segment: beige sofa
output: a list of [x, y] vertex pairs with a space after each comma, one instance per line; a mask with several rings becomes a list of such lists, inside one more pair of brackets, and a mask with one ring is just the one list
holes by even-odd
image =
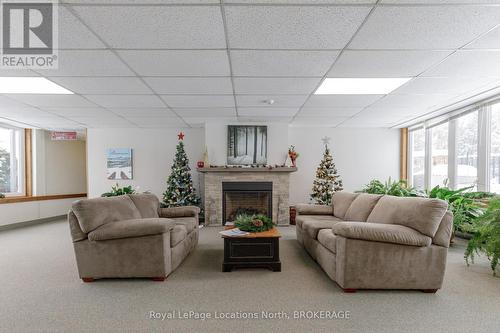
[[99, 278], [141, 278], [146, 277], [161, 281], [179, 266], [186, 256], [196, 247], [198, 240], [198, 207], [185, 207], [161, 208], [157, 196], [150, 194], [137, 194], [106, 198], [85, 199], [74, 202], [68, 215], [68, 219], [80, 278], [87, 283]]
[[442, 286], [447, 254], [452, 228], [452, 215], [447, 209], [447, 202], [438, 199], [416, 198], [404, 198], [392, 196], [338, 192], [333, 197], [331, 206], [309, 205], [298, 205], [296, 223], [297, 239], [324, 270], [328, 276], [347, 292], [354, 292], [358, 289], [417, 289], [427, 292], [436, 292]]

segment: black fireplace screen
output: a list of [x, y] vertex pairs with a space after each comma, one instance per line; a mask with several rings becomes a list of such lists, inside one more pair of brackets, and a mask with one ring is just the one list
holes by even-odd
[[223, 182], [223, 223], [234, 221], [239, 214], [264, 214], [271, 218], [272, 218], [272, 182]]

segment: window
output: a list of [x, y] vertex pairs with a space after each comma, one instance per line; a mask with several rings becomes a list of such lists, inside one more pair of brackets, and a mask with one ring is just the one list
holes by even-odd
[[410, 134], [411, 150], [410, 154], [411, 158], [411, 168], [410, 172], [411, 178], [411, 182], [412, 186], [422, 189], [424, 188], [424, 179], [425, 157], [425, 129], [420, 129], [411, 132]]
[[7, 195], [19, 195], [23, 194], [23, 178], [24, 176], [22, 158], [23, 154], [22, 153], [22, 130], [18, 129], [0, 127], [0, 193], [3, 193]]
[[431, 141], [432, 142], [431, 149], [431, 180], [430, 184], [432, 188], [438, 185], [442, 186], [446, 182], [448, 178], [448, 121], [446, 123], [436, 126], [431, 129], [432, 136]]
[[475, 185], [477, 184], [478, 168], [478, 112], [476, 111], [467, 114], [457, 119], [456, 126], [456, 160], [457, 164], [456, 169], [456, 187], [459, 188]]
[[490, 181], [490, 191], [493, 192], [500, 193], [500, 102], [492, 106], [491, 115], [491, 132], [490, 155], [489, 159]]

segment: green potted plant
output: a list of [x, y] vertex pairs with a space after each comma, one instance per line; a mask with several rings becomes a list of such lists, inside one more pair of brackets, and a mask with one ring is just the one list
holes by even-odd
[[496, 197], [491, 199], [485, 212], [479, 217], [473, 220], [470, 230], [473, 235], [469, 241], [464, 255], [467, 265], [474, 262], [474, 256], [480, 253], [484, 253], [490, 261], [492, 272], [493, 270], [493, 275], [496, 275], [496, 271], [500, 258], [500, 197]]
[[0, 199], [3, 198], [5, 198], [5, 194], [1, 193], [0, 194]]
[[124, 195], [129, 194], [133, 194], [137, 193], [135, 189], [130, 185], [128, 186], [120, 187], [118, 183], [116, 185], [112, 186], [111, 191], [102, 194], [101, 197], [110, 197]]

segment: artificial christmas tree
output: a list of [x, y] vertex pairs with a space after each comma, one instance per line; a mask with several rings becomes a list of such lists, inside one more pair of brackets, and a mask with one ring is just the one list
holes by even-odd
[[172, 171], [167, 182], [167, 189], [163, 196], [163, 202], [165, 207], [187, 206], [189, 205], [200, 206], [200, 198], [196, 195], [190, 172], [189, 161], [186, 154], [183, 141], [185, 135], [181, 132], [178, 136], [179, 141], [176, 150], [175, 158], [172, 167]]
[[343, 184], [338, 173], [328, 146], [330, 138], [326, 137], [322, 139], [325, 147], [323, 158], [316, 172], [316, 177], [313, 183], [311, 198], [313, 200], [318, 204], [326, 205], [330, 205], [331, 203], [333, 193], [339, 191], [343, 190]]

